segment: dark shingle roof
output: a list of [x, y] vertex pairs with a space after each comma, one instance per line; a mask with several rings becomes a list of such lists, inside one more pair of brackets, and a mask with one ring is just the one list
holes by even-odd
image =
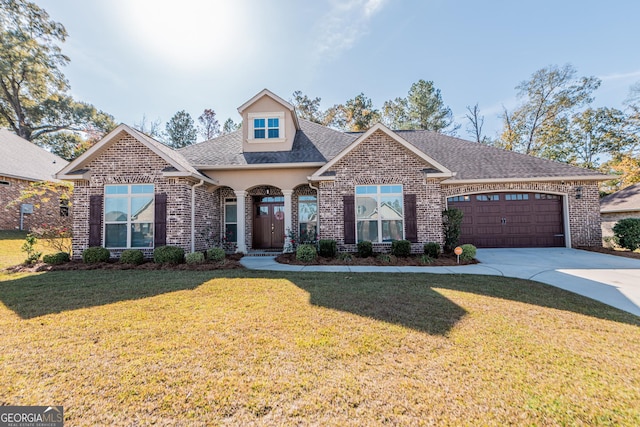
[[179, 151], [191, 164], [199, 167], [208, 166], [237, 166], [257, 164], [296, 163], [321, 163], [326, 162], [334, 157], [356, 139], [356, 136], [343, 133], [303, 119], [299, 119], [301, 129], [297, 131], [291, 151], [273, 152], [262, 152], [242, 153], [242, 131], [239, 130], [229, 134], [180, 149]]
[[32, 180], [36, 181], [45, 180], [54, 180], [53, 175], [69, 163], [65, 160], [38, 146], [35, 143], [28, 141], [5, 129], [0, 129], [0, 175], [10, 176], [27, 180]]
[[601, 212], [605, 213], [608, 212], [617, 212], [640, 211], [640, 183], [633, 185], [625, 188], [617, 192], [604, 197], [600, 201]]

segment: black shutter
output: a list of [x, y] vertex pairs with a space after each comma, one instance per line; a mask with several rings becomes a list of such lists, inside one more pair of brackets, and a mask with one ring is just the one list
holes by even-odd
[[405, 213], [404, 217], [405, 225], [405, 239], [411, 242], [415, 243], [418, 241], [417, 236], [417, 219], [416, 198], [416, 194], [404, 194], [404, 205]]
[[155, 229], [154, 236], [154, 247], [165, 246], [166, 244], [166, 228], [167, 206], [167, 193], [155, 193], [154, 220]]
[[355, 238], [355, 199], [353, 195], [343, 195], [344, 217], [344, 244], [354, 244], [356, 239]]
[[103, 195], [90, 195], [89, 218], [89, 247], [102, 246], [101, 236], [102, 232], [103, 202]]

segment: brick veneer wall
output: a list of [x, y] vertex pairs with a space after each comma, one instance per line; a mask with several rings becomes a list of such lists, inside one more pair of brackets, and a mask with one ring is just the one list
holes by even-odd
[[[73, 199], [73, 234], [73, 259], [81, 258], [82, 251], [89, 246], [89, 200], [91, 195], [103, 195], [105, 184], [155, 184], [155, 193], [167, 193], [166, 244], [182, 247], [188, 253], [191, 249], [191, 188], [197, 181], [185, 178], [167, 178], [162, 175], [162, 171], [169, 164], [126, 132], [122, 132], [118, 139], [114, 142], [101, 154], [86, 165], [92, 175], [88, 181], [79, 181], [75, 183]], [[197, 218], [196, 223], [196, 250], [203, 250], [205, 246], [203, 234], [208, 226], [219, 221], [219, 215], [216, 211], [215, 197], [203, 186], [196, 189]], [[148, 258], [152, 255], [153, 248], [142, 250]], [[121, 251], [112, 250], [112, 256], [118, 257]]]
[[[596, 183], [589, 181], [557, 182], [540, 182], [491, 183], [458, 185], [454, 184], [442, 184], [442, 203], [446, 205], [446, 198], [453, 196], [486, 192], [515, 191], [527, 191], [543, 193], [560, 194], [567, 200], [569, 212], [564, 216], [569, 218], [569, 232], [571, 236], [571, 243], [572, 247], [581, 246], [601, 246], [601, 235], [598, 187]], [[576, 198], [578, 186], [582, 188], [580, 199]], [[567, 205], [563, 203], [563, 211]]]
[[[437, 180], [429, 179], [426, 185], [422, 170], [432, 166], [381, 131], [377, 131], [337, 162], [330, 170], [336, 173], [334, 181], [324, 181], [319, 183], [319, 219], [320, 225], [319, 238], [336, 240], [341, 251], [356, 251], [356, 245], [344, 244], [344, 220], [343, 195], [355, 195], [355, 185], [403, 184], [403, 194], [416, 194], [416, 203], [418, 244], [413, 245], [413, 252], [422, 251], [422, 245], [426, 242], [434, 242], [443, 243], [442, 224], [442, 199], [440, 193], [440, 184]], [[390, 242], [373, 246], [378, 251], [389, 250]]]
[[23, 190], [28, 189], [32, 182], [11, 177], [5, 177], [0, 175], [0, 181], [6, 182], [10, 185], [0, 185], [0, 230], [18, 230], [20, 227], [20, 205], [23, 203], [29, 203], [34, 205], [34, 214], [25, 214], [23, 218], [23, 229], [28, 231], [35, 227], [45, 224], [60, 224], [71, 223], [71, 218], [60, 218], [60, 206], [59, 195], [48, 190], [45, 195], [36, 199], [31, 199], [23, 201], [18, 201]]
[[601, 227], [603, 239], [606, 237], [610, 237], [614, 235], [613, 230], [613, 226], [619, 221], [623, 219], [630, 218], [640, 218], [640, 210], [638, 211], [623, 212], [609, 213], [601, 213]]

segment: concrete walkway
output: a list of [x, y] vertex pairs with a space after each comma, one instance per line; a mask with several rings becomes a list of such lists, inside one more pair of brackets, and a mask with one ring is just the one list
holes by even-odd
[[341, 266], [307, 266], [280, 264], [275, 261], [275, 257], [246, 256], [241, 259], [241, 263], [249, 269], [279, 271], [328, 272], [373, 272], [492, 275], [528, 279], [552, 285], [605, 303], [612, 306], [640, 316], [640, 260], [566, 248], [526, 248], [522, 249], [479, 249], [476, 255], [481, 264], [453, 267], [419, 267]]

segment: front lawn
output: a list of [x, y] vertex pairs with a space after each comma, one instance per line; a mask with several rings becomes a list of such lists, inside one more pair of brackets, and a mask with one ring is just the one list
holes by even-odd
[[52, 272], [19, 276], [0, 273], [0, 405], [64, 405], [67, 425], [296, 425], [640, 425], [640, 318], [574, 294], [534, 282], [499, 277], [414, 274], [286, 273], [237, 271], [86, 271]]

